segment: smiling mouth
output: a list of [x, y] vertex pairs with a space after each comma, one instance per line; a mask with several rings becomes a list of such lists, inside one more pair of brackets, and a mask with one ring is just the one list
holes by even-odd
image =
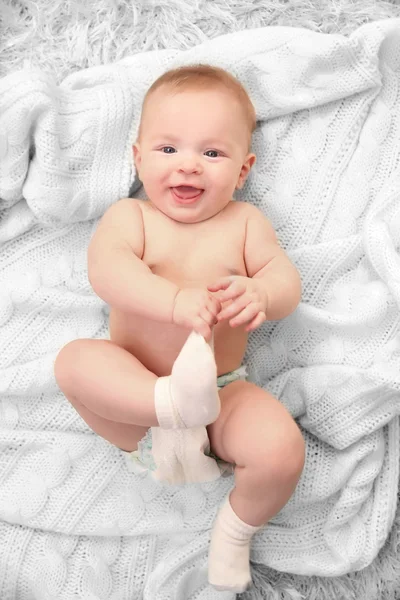
[[189, 204], [194, 202], [201, 196], [204, 191], [203, 189], [198, 188], [191, 186], [178, 186], [176, 187], [170, 188], [175, 198], [179, 203], [184, 204]]

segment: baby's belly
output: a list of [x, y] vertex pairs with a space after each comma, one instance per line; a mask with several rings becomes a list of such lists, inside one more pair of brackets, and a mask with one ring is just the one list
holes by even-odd
[[[165, 376], [171, 373], [172, 366], [191, 330], [174, 325], [157, 322], [130, 315], [111, 309], [109, 327], [111, 340], [131, 353], [149, 370], [159, 376]], [[227, 321], [214, 326], [214, 347], [218, 376], [231, 371], [241, 366], [247, 342], [248, 335], [243, 327], [231, 328]]]

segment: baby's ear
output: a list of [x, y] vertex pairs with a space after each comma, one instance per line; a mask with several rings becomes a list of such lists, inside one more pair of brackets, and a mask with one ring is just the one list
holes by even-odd
[[256, 155], [254, 154], [248, 154], [242, 166], [239, 177], [236, 187], [236, 189], [242, 189], [243, 186], [252, 167], [256, 160]]
[[133, 148], [133, 153], [134, 163], [136, 167], [137, 171], [140, 167], [141, 161], [141, 156], [140, 147], [138, 143], [135, 143], [132, 148]]

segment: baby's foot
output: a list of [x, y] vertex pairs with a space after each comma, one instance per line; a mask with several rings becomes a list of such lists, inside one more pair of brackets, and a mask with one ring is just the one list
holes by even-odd
[[171, 375], [167, 377], [161, 377], [156, 381], [155, 392], [155, 408], [160, 427], [168, 429], [188, 428], [208, 425], [216, 420], [220, 411], [220, 402], [216, 380], [217, 376], [217, 369], [212, 350], [203, 337], [199, 334], [192, 332], [184, 345], [173, 366]]
[[261, 528], [249, 525], [241, 520], [233, 511], [228, 498], [220, 510], [213, 527], [208, 562], [208, 579], [210, 584], [220, 591], [227, 590], [237, 593], [241, 593], [248, 589], [252, 583], [250, 568], [250, 545], [252, 536]]

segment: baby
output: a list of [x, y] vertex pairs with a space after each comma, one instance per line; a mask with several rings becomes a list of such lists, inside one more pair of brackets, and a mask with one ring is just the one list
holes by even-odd
[[233, 201], [234, 189], [241, 189], [257, 157], [249, 151], [256, 120], [254, 108], [243, 86], [226, 71], [204, 64], [170, 70], [154, 82], [145, 96], [137, 140], [133, 147], [134, 163], [149, 200], [121, 199], [108, 209], [101, 220], [88, 248], [88, 276], [95, 293], [110, 305], [110, 340], [81, 339], [70, 342], [57, 354], [55, 374], [59, 387], [88, 425], [102, 437], [125, 451], [133, 452], [150, 427], [173, 429], [206, 426], [212, 453], [235, 467], [235, 486], [220, 509], [212, 530], [208, 566], [209, 582], [218, 589], [242, 592], [250, 585], [250, 544], [252, 536], [287, 503], [294, 491], [304, 466], [304, 441], [299, 429], [285, 407], [267, 392], [239, 376], [248, 334], [267, 320], [282, 319], [294, 311], [302, 294], [299, 274], [278, 243], [272, 225], [258, 208], [245, 202]]

